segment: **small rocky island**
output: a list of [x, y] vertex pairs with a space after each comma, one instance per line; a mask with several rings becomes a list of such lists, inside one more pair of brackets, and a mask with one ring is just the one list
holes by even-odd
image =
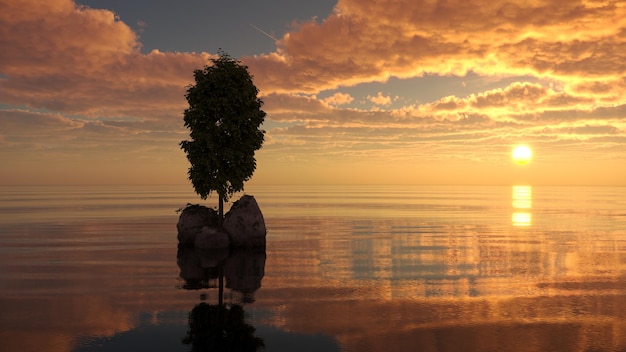
[[231, 209], [225, 214], [221, 227], [219, 223], [219, 216], [216, 210], [200, 205], [189, 205], [182, 210], [177, 226], [179, 246], [184, 246], [205, 249], [237, 248], [248, 247], [265, 247], [267, 231], [262, 213], [254, 197], [250, 195], [245, 195], [232, 204]]

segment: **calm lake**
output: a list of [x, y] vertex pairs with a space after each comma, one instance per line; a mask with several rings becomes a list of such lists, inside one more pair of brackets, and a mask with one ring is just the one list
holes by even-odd
[[[253, 351], [262, 347], [267, 351], [626, 351], [626, 188], [510, 186], [493, 187], [321, 186], [248, 186], [245, 193], [254, 195], [264, 215], [268, 231], [266, 251], [203, 252], [177, 249], [177, 210], [189, 202], [215, 205], [215, 198], [202, 202], [190, 187], [40, 187], [0, 188], [0, 351]], [[220, 276], [225, 287], [220, 296]]]

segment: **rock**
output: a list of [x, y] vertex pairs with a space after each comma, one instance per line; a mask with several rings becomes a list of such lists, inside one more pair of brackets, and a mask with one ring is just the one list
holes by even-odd
[[215, 210], [199, 205], [189, 205], [182, 211], [177, 224], [179, 245], [207, 249], [216, 249], [232, 247], [264, 247], [266, 240], [266, 229], [263, 216], [254, 197], [245, 195], [234, 203], [224, 219], [222, 227], [219, 226], [218, 215]]
[[199, 233], [196, 234], [195, 239], [193, 244], [195, 248], [207, 249], [211, 249], [228, 248], [230, 245], [230, 239], [228, 234], [223, 230], [219, 228], [214, 227], [210, 227], [204, 226]]
[[229, 211], [225, 216], [223, 223], [223, 227], [230, 237], [232, 247], [256, 247], [265, 246], [266, 240], [266, 229], [264, 219], [259, 207], [253, 196], [245, 195], [234, 203]]
[[189, 205], [182, 211], [177, 224], [179, 245], [184, 245], [193, 246], [197, 236], [201, 231], [203, 227], [218, 227], [218, 213], [213, 209], [198, 205]]

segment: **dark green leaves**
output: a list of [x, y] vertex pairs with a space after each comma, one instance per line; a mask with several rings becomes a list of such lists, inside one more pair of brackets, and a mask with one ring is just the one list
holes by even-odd
[[226, 202], [233, 193], [243, 190], [243, 185], [252, 175], [256, 168], [255, 151], [261, 148], [264, 138], [264, 131], [259, 129], [264, 120], [266, 114], [261, 108], [263, 103], [257, 96], [258, 90], [254, 84], [246, 66], [221, 51], [218, 59], [212, 59], [213, 65], [194, 71], [195, 85], [188, 87], [186, 96], [189, 106], [184, 113], [184, 124], [190, 131], [191, 141], [181, 141], [180, 146], [185, 151], [191, 165], [188, 174], [196, 192], [204, 199], [214, 190]]

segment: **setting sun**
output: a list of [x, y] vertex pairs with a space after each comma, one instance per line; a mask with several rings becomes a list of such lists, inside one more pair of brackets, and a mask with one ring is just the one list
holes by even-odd
[[532, 152], [531, 150], [528, 146], [522, 145], [518, 146], [517, 146], [513, 149], [512, 156], [514, 162], [520, 165], [523, 165], [529, 163], [532, 157]]

